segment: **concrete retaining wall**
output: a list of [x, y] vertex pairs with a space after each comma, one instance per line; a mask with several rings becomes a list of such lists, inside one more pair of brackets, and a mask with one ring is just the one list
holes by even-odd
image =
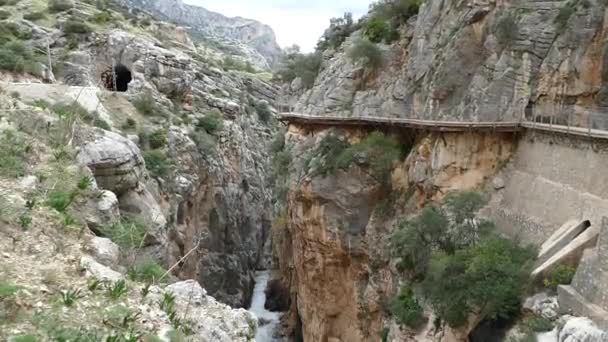
[[499, 229], [508, 234], [522, 239], [540, 244], [563, 224], [570, 220], [590, 220], [591, 225], [600, 225], [602, 215], [608, 214], [608, 143], [592, 142], [587, 139], [533, 132], [528, 132], [521, 138], [511, 162], [505, 167], [498, 177], [503, 178], [505, 187], [495, 192], [486, 213], [496, 221]]

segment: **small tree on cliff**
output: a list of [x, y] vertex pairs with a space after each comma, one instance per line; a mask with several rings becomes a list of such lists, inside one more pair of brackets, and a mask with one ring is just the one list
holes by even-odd
[[515, 242], [506, 239], [495, 237], [483, 239], [480, 243], [457, 251], [451, 255], [440, 253], [435, 254], [431, 260], [430, 267], [422, 287], [435, 312], [452, 326], [457, 327], [465, 324], [472, 313], [482, 319], [508, 319], [517, 314], [525, 291], [528, 285], [528, 280], [535, 254], [534, 249], [521, 247]]
[[441, 206], [427, 206], [415, 217], [401, 221], [391, 240], [392, 251], [394, 256], [400, 258], [398, 266], [405, 270], [412, 271], [415, 277], [422, 276], [426, 272], [432, 253], [438, 251], [449, 255], [476, 242], [493, 228], [493, 224], [487, 221], [475, 220], [475, 214], [484, 204], [483, 198], [476, 192], [470, 191], [466, 192], [456, 192], [448, 194], [443, 201]]
[[[481, 319], [509, 318], [516, 314], [526, 288], [535, 252], [532, 248], [519, 246], [516, 242], [498, 237], [492, 231], [493, 223], [475, 219], [475, 214], [484, 204], [483, 198], [475, 192], [460, 192], [447, 195], [441, 206], [429, 206], [423, 209], [420, 214], [410, 219], [402, 221], [392, 238], [391, 243], [393, 255], [400, 258], [400, 267], [413, 273], [414, 279], [423, 279], [422, 286], [423, 292], [437, 315], [454, 327], [464, 325], [473, 313]], [[398, 307], [405, 301], [393, 300], [391, 311], [395, 313], [409, 312], [407, 307]]]

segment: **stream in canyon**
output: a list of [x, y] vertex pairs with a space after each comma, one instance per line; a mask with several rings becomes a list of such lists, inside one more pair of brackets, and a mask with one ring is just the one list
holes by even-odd
[[282, 340], [273, 337], [274, 333], [278, 326], [281, 314], [277, 312], [271, 312], [265, 309], [266, 295], [265, 290], [270, 277], [270, 271], [260, 271], [256, 273], [255, 284], [251, 307], [248, 309], [257, 316], [260, 321], [255, 339], [256, 342], [279, 342]]

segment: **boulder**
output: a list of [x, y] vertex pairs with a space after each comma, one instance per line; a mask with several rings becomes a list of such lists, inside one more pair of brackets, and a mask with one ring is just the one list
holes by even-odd
[[567, 320], [562, 329], [559, 331], [558, 342], [599, 342], [608, 341], [608, 333], [597, 327], [589, 318], [581, 317], [574, 317]]
[[118, 134], [111, 132], [99, 130], [95, 130], [94, 137], [83, 145], [78, 155], [78, 161], [91, 169], [100, 188], [109, 190], [119, 195], [137, 187], [140, 182], [146, 177], [145, 164], [139, 148], [131, 141]]
[[94, 277], [101, 281], [115, 282], [119, 280], [123, 280], [124, 276], [120, 273], [115, 271], [110, 268], [103, 265], [98, 262], [92, 257], [87, 255], [82, 255], [80, 262], [80, 269], [85, 272], [86, 277]]
[[166, 235], [165, 228], [167, 224], [167, 221], [161, 209], [159, 204], [147, 187], [143, 186], [127, 192], [121, 196], [119, 200], [120, 204], [120, 209], [125, 212], [132, 214], [145, 220], [145, 222], [148, 226], [145, 243], [147, 246], [152, 245], [163, 244], [166, 240]]
[[[218, 302], [212, 297], [207, 295], [206, 291], [194, 280], [186, 280], [167, 286], [164, 291], [156, 286], [151, 287], [145, 303], [157, 303], [161, 300], [163, 293], [172, 293], [175, 297], [175, 311], [182, 317], [184, 322], [189, 322], [193, 333], [192, 338], [196, 341], [233, 342], [244, 342], [253, 340], [257, 327], [257, 319], [253, 313], [243, 309], [234, 309], [224, 304]], [[154, 312], [146, 312], [145, 315], [152, 315]]]
[[92, 255], [95, 260], [104, 265], [110, 267], [117, 264], [119, 260], [120, 254], [120, 250], [118, 246], [108, 238], [104, 238], [95, 236], [88, 239], [85, 246], [85, 250]]
[[523, 309], [532, 312], [537, 315], [552, 320], [556, 319], [558, 317], [559, 307], [558, 300], [556, 296], [550, 296], [546, 293], [542, 292], [535, 295], [526, 299], [523, 305]]

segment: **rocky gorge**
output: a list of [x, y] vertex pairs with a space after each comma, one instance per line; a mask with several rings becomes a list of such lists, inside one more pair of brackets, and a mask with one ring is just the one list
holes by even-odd
[[[12, 341], [352, 341], [541, 341], [562, 342], [607, 340], [605, 253], [608, 229], [605, 181], [606, 145], [601, 137], [606, 7], [600, 1], [380, 1], [356, 24], [349, 16], [333, 21], [313, 54], [280, 51], [271, 28], [250, 19], [228, 17], [177, 1], [134, 1], [6, 0], [0, 6], [0, 106], [0, 339]], [[467, 123], [464, 129], [359, 123], [361, 117]], [[508, 131], [474, 124], [525, 122], [568, 127], [566, 133], [519, 126]], [[287, 106], [310, 119], [293, 121], [280, 114]], [[345, 119], [344, 124], [327, 124], [326, 117]]]

